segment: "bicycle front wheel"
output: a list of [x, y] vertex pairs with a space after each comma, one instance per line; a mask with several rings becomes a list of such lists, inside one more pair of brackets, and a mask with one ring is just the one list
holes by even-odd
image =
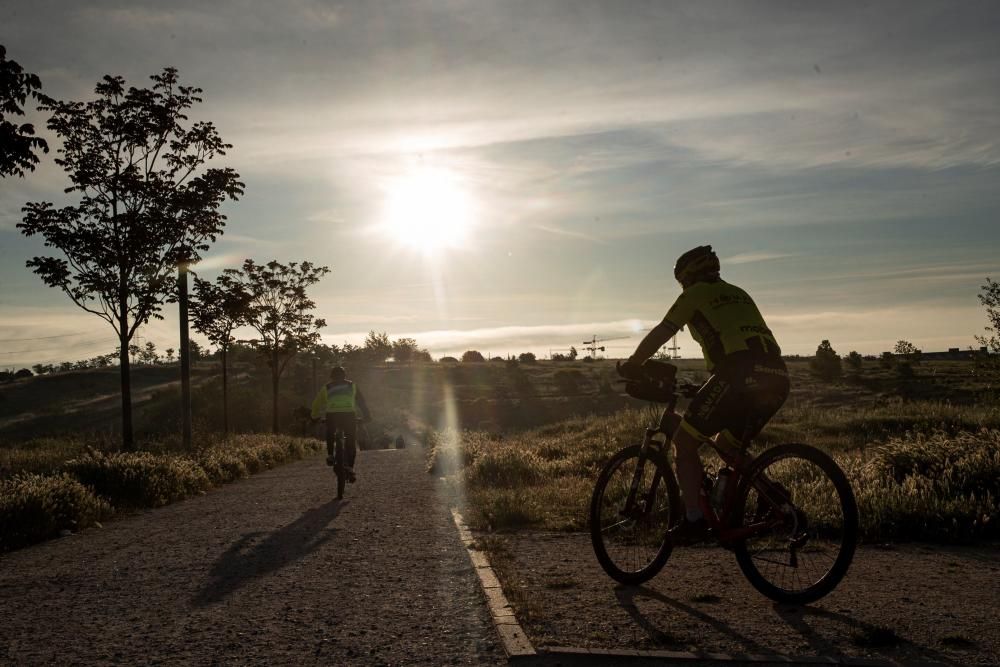
[[734, 519], [735, 526], [742, 525], [751, 535], [736, 545], [734, 550], [739, 566], [752, 585], [769, 598], [782, 603], [805, 604], [817, 600], [832, 591], [845, 575], [852, 561], [857, 542], [858, 514], [855, 497], [846, 476], [832, 458], [816, 448], [802, 444], [786, 444], [767, 450], [751, 464], [750, 470], [741, 483]]
[[655, 576], [672, 553], [666, 532], [680, 519], [680, 500], [678, 486], [670, 467], [659, 453], [651, 453], [643, 463], [638, 486], [632, 505], [628, 507], [628, 497], [640, 460], [640, 446], [632, 446], [619, 451], [610, 459], [601, 472], [592, 495], [590, 511], [590, 531], [595, 554], [603, 569], [615, 580], [628, 585], [638, 585]]

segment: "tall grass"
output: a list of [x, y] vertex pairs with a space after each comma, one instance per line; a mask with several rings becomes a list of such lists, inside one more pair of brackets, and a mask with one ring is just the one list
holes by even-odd
[[[1000, 537], [1000, 429], [994, 428], [995, 408], [955, 407], [941, 402], [911, 405], [890, 405], [877, 408], [816, 412], [802, 409], [773, 427], [762, 441], [793, 440], [810, 442], [809, 433], [825, 432], [830, 438], [818, 444], [832, 453], [848, 476], [858, 500], [863, 539], [871, 541], [902, 540], [962, 540]], [[645, 427], [656, 420], [655, 411], [631, 410], [610, 416], [575, 419], [503, 438], [469, 431], [443, 439], [432, 438], [431, 469], [463, 486], [468, 501], [467, 518], [478, 528], [500, 530], [531, 528], [550, 530], [585, 530], [590, 495], [601, 466], [615, 450], [638, 441]], [[806, 509], [819, 514], [821, 497], [810, 497], [807, 489], [799, 499]], [[859, 436], [864, 433], [878, 435], [870, 440]]]

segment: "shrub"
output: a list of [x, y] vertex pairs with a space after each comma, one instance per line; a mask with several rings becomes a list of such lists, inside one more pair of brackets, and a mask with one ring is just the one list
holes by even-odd
[[527, 364], [536, 363], [537, 359], [535, 354], [531, 352], [525, 352], [518, 355], [518, 362]]
[[158, 507], [208, 489], [211, 483], [205, 471], [193, 460], [177, 456], [166, 455], [158, 456], [148, 452], [106, 454], [90, 449], [86, 454], [65, 464], [66, 471], [94, 490], [98, 495], [109, 500], [115, 507]]
[[481, 353], [475, 350], [468, 350], [462, 354], [461, 361], [464, 363], [470, 363], [485, 362], [485, 359]]
[[458, 363], [458, 359], [452, 356], [444, 356], [439, 359], [439, 363], [447, 363], [449, 364], [454, 363]]
[[832, 347], [828, 340], [823, 340], [817, 349], [815, 357], [809, 361], [810, 371], [820, 379], [826, 382], [831, 382], [840, 378], [842, 373], [841, 360]]
[[80, 531], [111, 512], [108, 503], [97, 497], [81, 483], [67, 475], [51, 476], [35, 474], [25, 474], [0, 482], [0, 552], [4, 552], [57, 536], [63, 530]]

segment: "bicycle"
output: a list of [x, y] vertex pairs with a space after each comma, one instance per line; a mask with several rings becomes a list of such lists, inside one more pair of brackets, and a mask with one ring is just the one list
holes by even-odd
[[[755, 457], [748, 454], [751, 439], [745, 436], [738, 448], [708, 440], [724, 463], [715, 477], [705, 474], [698, 503], [709, 524], [709, 537], [733, 553], [745, 577], [762, 594], [778, 602], [800, 604], [816, 601], [832, 591], [847, 573], [857, 544], [858, 514], [855, 497], [845, 474], [829, 455], [807, 444], [794, 443], [771, 446]], [[627, 393], [635, 397], [666, 405], [657, 425], [647, 428], [642, 444], [629, 446], [614, 454], [600, 472], [590, 504], [590, 531], [595, 554], [605, 572], [620, 583], [636, 586], [659, 574], [674, 549], [668, 531], [684, 518], [679, 487], [668, 458], [669, 443], [682, 418], [675, 410], [679, 394], [691, 399], [700, 388], [696, 385], [676, 385], [676, 366], [648, 360], [642, 367], [641, 377], [624, 378]]]
[[[353, 471], [349, 474], [347, 468], [344, 464], [345, 452], [345, 436], [343, 430], [338, 428], [334, 435], [334, 458], [332, 466], [337, 479], [337, 493], [336, 498], [339, 500], [343, 499], [345, 487], [348, 480], [354, 482]], [[356, 419], [356, 423], [360, 425], [364, 424], [364, 420]]]

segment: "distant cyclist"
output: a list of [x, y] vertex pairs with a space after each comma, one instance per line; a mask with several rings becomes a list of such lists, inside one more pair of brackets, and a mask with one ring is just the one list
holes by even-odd
[[700, 246], [680, 255], [673, 272], [684, 290], [661, 322], [649, 332], [622, 368], [623, 375], [634, 376], [641, 373], [640, 366], [685, 326], [700, 345], [711, 375], [692, 400], [673, 438], [677, 473], [685, 509], [685, 520], [670, 532], [677, 543], [689, 543], [706, 537], [707, 523], [698, 502], [704, 471], [697, 451], [700, 444], [712, 436], [720, 443], [738, 446], [744, 439], [754, 437], [784, 404], [789, 392], [789, 379], [779, 346], [752, 299], [744, 290], [720, 279], [720, 261], [710, 246]]
[[[347, 480], [353, 483], [356, 479], [354, 468], [356, 457], [357, 423], [357, 414], [359, 410], [365, 422], [371, 421], [371, 416], [363, 396], [356, 384], [346, 378], [346, 370], [338, 365], [331, 370], [329, 383], [320, 388], [312, 404], [311, 415], [314, 420], [319, 420], [325, 415], [326, 424], [327, 464], [333, 466], [339, 463], [344, 463]], [[335, 450], [336, 434], [339, 430], [344, 435], [344, 462], [339, 462], [335, 460]]]

